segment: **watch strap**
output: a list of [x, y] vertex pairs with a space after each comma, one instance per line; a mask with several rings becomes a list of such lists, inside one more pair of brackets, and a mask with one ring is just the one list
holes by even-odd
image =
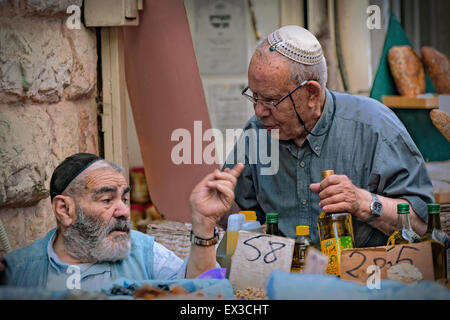
[[372, 214], [369, 218], [369, 219], [366, 220], [366, 223], [370, 223], [376, 220], [377, 218], [378, 220], [378, 216]]
[[192, 230], [190, 232], [190, 239], [191, 243], [200, 246], [205, 246], [205, 247], [214, 245], [218, 243], [219, 239], [219, 234], [216, 228], [215, 228], [214, 232], [214, 236], [212, 238], [206, 239], [199, 237], [194, 234]]

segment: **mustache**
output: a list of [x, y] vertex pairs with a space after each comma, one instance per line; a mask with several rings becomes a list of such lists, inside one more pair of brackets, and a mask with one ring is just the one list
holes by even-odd
[[115, 231], [120, 231], [124, 232], [129, 233], [131, 229], [131, 223], [129, 219], [120, 219], [118, 220], [117, 220], [113, 223], [109, 224], [105, 229], [105, 234], [107, 235], [112, 232]]

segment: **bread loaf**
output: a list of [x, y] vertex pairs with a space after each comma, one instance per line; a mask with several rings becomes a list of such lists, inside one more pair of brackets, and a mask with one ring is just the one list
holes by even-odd
[[414, 97], [425, 92], [426, 87], [425, 72], [421, 61], [417, 54], [408, 46], [394, 46], [389, 50], [388, 57], [388, 61], [392, 75], [398, 91], [403, 96]]
[[428, 46], [425, 46], [421, 48], [422, 61], [426, 71], [427, 71], [434, 86], [438, 94], [450, 94], [450, 64], [449, 60], [446, 55], [438, 51], [433, 48]]
[[433, 123], [436, 127], [446, 138], [450, 143], [450, 115], [448, 115], [445, 111], [437, 109], [433, 109], [430, 113], [430, 117]]

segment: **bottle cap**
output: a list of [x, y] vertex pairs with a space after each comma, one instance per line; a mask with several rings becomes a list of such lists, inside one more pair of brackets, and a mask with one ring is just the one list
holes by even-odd
[[431, 203], [433, 204], [427, 204], [428, 212], [428, 214], [440, 214], [440, 204], [436, 203]]
[[322, 171], [322, 179], [324, 179], [329, 176], [335, 174], [334, 171], [335, 170], [324, 170], [326, 171]]
[[397, 213], [400, 214], [409, 214], [410, 212], [409, 204], [397, 204]]
[[245, 218], [245, 220], [249, 221], [253, 221], [257, 220], [256, 213], [255, 211], [241, 211], [238, 213], [243, 214], [244, 214]]
[[296, 229], [296, 234], [302, 236], [310, 235], [309, 234], [309, 226], [301, 225], [302, 226], [297, 226]]
[[245, 218], [243, 214], [231, 214], [228, 218], [227, 231], [236, 231], [240, 230], [243, 223], [245, 223]]
[[242, 230], [253, 231], [257, 232], [261, 232], [261, 225], [259, 221], [247, 221], [246, 223], [242, 224], [241, 229]]
[[266, 222], [269, 223], [278, 223], [278, 219], [279, 217], [278, 213], [267, 213], [266, 216]]

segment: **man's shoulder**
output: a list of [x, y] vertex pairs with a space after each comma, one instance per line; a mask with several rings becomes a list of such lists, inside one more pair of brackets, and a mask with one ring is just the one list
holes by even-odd
[[364, 96], [345, 93], [332, 92], [335, 94], [337, 103], [336, 117], [342, 121], [347, 121], [354, 122], [365, 125], [373, 130], [383, 134], [396, 135], [403, 135], [406, 131], [406, 129], [394, 112], [389, 108], [377, 100]]
[[47, 234], [47, 235], [32, 242], [32, 243], [7, 253], [4, 257], [5, 261], [9, 264], [13, 265], [14, 264], [18, 264], [23, 263], [29, 261], [35, 261], [39, 259], [47, 258], [47, 248], [48, 242], [51, 237], [56, 229], [51, 229]]

